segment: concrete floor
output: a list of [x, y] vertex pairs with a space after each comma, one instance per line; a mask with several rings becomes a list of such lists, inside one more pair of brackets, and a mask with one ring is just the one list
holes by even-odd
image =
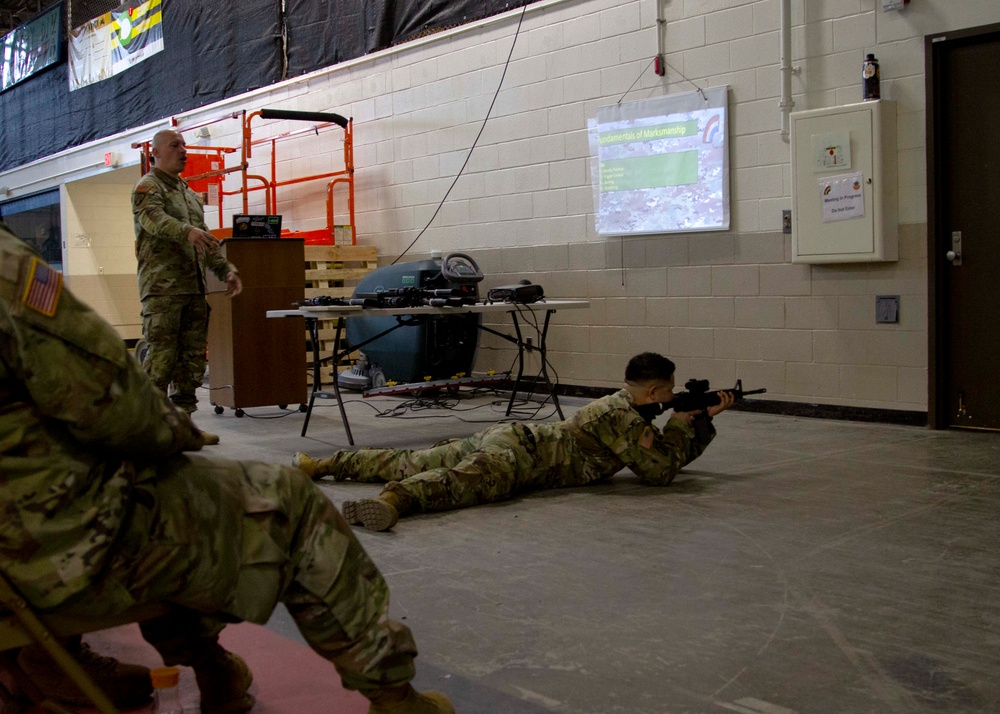
[[[661, 714], [741, 712], [751, 714], [858, 712], [1000, 712], [1000, 434], [948, 431], [729, 412], [715, 419], [719, 435], [707, 452], [666, 488], [647, 487], [626, 472], [599, 486], [538, 493], [501, 504], [404, 519], [389, 533], [357, 533], [393, 589], [392, 615], [412, 627], [420, 649], [417, 686], [447, 691], [461, 714]], [[286, 463], [298, 449], [320, 455], [349, 446], [333, 401], [318, 401], [306, 439], [299, 436], [305, 415], [271, 408], [248, 409], [246, 418], [211, 413], [206, 391], [195, 422], [223, 438], [210, 452], [220, 456]], [[403, 398], [362, 399], [353, 394], [347, 408], [357, 446], [425, 447], [438, 439], [468, 434], [503, 416], [487, 395], [460, 402], [461, 413], [432, 409], [394, 418], [376, 418], [376, 410], [402, 404]], [[375, 484], [328, 483], [321, 488], [335, 502], [377, 494]], [[294, 638], [294, 626], [282, 610], [268, 627]], [[567, 413], [585, 402], [564, 398]]]

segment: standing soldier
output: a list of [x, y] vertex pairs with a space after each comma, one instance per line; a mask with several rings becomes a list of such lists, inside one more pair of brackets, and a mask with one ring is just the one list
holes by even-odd
[[654, 353], [643, 353], [632, 358], [626, 367], [624, 388], [584, 406], [569, 419], [551, 424], [501, 423], [468, 438], [445, 441], [425, 450], [366, 449], [338, 452], [328, 459], [315, 460], [300, 451], [292, 462], [315, 479], [331, 474], [336, 480], [388, 482], [378, 498], [343, 502], [345, 520], [378, 532], [392, 527], [400, 516], [418, 512], [449, 510], [503, 500], [530, 490], [577, 486], [605, 480], [627, 466], [650, 485], [668, 485], [681, 468], [699, 456], [716, 435], [711, 418], [729, 408], [735, 400], [730, 392], [719, 392], [720, 403], [702, 412], [674, 413], [662, 430], [651, 423], [673, 399], [675, 365], [670, 359]]
[[[242, 283], [236, 268], [223, 257], [216, 239], [208, 232], [201, 201], [180, 176], [186, 164], [187, 154], [181, 133], [162, 129], [152, 140], [153, 167], [135, 186], [132, 196], [140, 297], [142, 302], [143, 334], [149, 348], [142, 365], [157, 387], [169, 396], [176, 406], [190, 414], [197, 409], [196, 389], [202, 384], [205, 372], [209, 307], [206, 300], [205, 273], [206, 267], [227, 284], [227, 296], [234, 297], [242, 291]], [[206, 443], [218, 443], [218, 436], [205, 434]]]
[[[0, 569], [24, 599], [37, 609], [80, 619], [121, 613], [138, 603], [170, 604], [169, 614], [139, 624], [144, 638], [156, 647], [166, 664], [192, 666], [199, 686], [202, 714], [241, 714], [252, 709], [251, 673], [241, 658], [219, 646], [218, 635], [228, 621], [266, 622], [278, 602], [283, 602], [310, 646], [335, 666], [345, 686], [371, 699], [370, 714], [455, 714], [448, 698], [439, 693], [417, 693], [411, 686], [416, 648], [408, 627], [387, 617], [389, 594], [385, 581], [332, 503], [299, 470], [270, 464], [207, 458], [194, 453], [204, 441], [187, 414], [173, 406], [139, 368], [114, 330], [66, 289], [59, 274], [0, 223], [0, 510], [5, 515], [0, 537]], [[66, 696], [51, 684], [57, 676], [52, 665], [34, 670], [45, 693]], [[110, 678], [118, 686], [145, 673], [120, 671]]]

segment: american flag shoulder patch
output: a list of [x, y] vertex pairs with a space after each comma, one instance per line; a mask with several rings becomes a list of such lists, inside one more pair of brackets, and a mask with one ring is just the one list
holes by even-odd
[[652, 447], [654, 439], [654, 434], [653, 430], [650, 426], [646, 426], [639, 440], [639, 445], [647, 449]]
[[55, 314], [61, 293], [63, 276], [40, 259], [33, 257], [27, 286], [24, 293], [22, 301], [25, 306], [49, 317]]

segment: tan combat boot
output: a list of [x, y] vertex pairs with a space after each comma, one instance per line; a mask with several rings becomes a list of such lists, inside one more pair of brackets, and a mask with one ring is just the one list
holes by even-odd
[[372, 699], [368, 714], [455, 714], [455, 710], [450, 700], [443, 694], [431, 691], [420, 694], [409, 685], [405, 685], [385, 692]]
[[[149, 669], [138, 665], [123, 664], [113, 658], [102, 656], [93, 651], [87, 644], [71, 639], [65, 647], [100, 689], [110, 698], [115, 706], [122, 709], [140, 706], [150, 698], [152, 691]], [[84, 707], [93, 705], [90, 700], [54, 662], [40, 646], [30, 645], [18, 652], [17, 663], [28, 682], [19, 679], [19, 683], [25, 685], [26, 693], [32, 699], [49, 699], [73, 706]]]
[[202, 714], [243, 714], [252, 710], [255, 699], [247, 692], [253, 680], [252, 672], [242, 658], [217, 646], [192, 663], [201, 697], [200, 707]]
[[368, 530], [378, 532], [389, 530], [397, 523], [399, 515], [399, 500], [395, 493], [388, 492], [380, 494], [376, 499], [363, 499], [355, 501], [343, 501], [343, 514], [349, 525], [361, 524]]
[[314, 459], [304, 452], [298, 452], [293, 457], [291, 465], [301, 470], [314, 481], [321, 479], [322, 477], [332, 475], [335, 481], [342, 481], [346, 479], [339, 475], [339, 468], [334, 466], [335, 458], [321, 459]]

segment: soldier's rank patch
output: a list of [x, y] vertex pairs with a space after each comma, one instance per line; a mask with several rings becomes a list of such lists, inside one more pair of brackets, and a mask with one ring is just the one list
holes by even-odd
[[62, 288], [62, 275], [38, 258], [33, 258], [29, 274], [29, 280], [22, 299], [23, 305], [49, 317], [55, 315]]
[[654, 434], [653, 430], [650, 426], [646, 426], [639, 440], [639, 445], [647, 449], [652, 447], [654, 440]]

